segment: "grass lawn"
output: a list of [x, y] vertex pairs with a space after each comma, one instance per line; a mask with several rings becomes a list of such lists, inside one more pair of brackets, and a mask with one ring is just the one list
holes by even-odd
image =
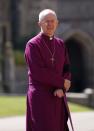
[[[26, 97], [24, 96], [0, 96], [0, 117], [10, 116], [23, 115], [25, 114], [26, 110]], [[92, 109], [86, 107], [71, 103], [69, 103], [69, 105], [71, 112], [77, 112], [88, 111], [92, 111]]]
[[26, 103], [25, 105], [26, 101], [26, 100], [25, 96], [0, 96], [0, 117], [11, 116], [21, 115], [25, 114], [26, 110], [25, 112], [26, 108]]
[[94, 111], [94, 110], [88, 107], [83, 106], [78, 104], [70, 103], [69, 102], [69, 107], [71, 112], [81, 112], [90, 111]]

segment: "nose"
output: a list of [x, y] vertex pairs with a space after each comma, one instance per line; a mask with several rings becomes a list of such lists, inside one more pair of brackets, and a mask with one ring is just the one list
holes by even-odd
[[52, 26], [53, 24], [54, 23], [50, 21], [48, 22], [47, 23], [48, 26]]
[[50, 21], [49, 20], [48, 25], [52, 25], [53, 23], [54, 22]]

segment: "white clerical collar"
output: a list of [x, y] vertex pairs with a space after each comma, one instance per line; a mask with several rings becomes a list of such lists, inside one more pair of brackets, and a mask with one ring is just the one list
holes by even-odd
[[54, 38], [52, 36], [48, 38], [51, 40]]
[[53, 34], [53, 36], [49, 36], [42, 32], [39, 33], [42, 34], [42, 35], [47, 37], [49, 40], [53, 40], [54, 36]]

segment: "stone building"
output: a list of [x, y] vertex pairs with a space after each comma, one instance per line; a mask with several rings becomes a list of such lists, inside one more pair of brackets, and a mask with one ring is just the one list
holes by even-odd
[[[38, 14], [42, 9], [49, 8], [55, 10], [58, 16], [59, 21], [59, 25], [58, 29], [56, 33], [59, 37], [63, 38], [68, 49], [71, 62], [72, 78], [73, 84], [72, 82], [72, 87], [74, 87], [70, 90], [77, 92], [83, 91], [86, 88], [90, 88], [94, 89], [94, 12], [94, 0], [47, 0], [49, 1], [43, 0], [19, 0], [21, 1], [12, 0], [12, 6], [15, 14], [11, 14], [13, 25], [12, 31], [14, 32], [15, 38], [18, 34], [20, 36], [24, 36], [31, 35], [36, 33], [40, 30], [39, 29], [37, 25], [38, 18]], [[2, 16], [1, 14], [0, 17], [0, 22], [1, 20]]]

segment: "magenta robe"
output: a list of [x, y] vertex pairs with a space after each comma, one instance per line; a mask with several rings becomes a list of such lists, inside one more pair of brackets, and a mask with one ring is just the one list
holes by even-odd
[[[63, 98], [59, 98], [53, 95], [54, 90], [57, 89], [63, 89], [64, 79], [70, 79], [71, 76], [69, 68], [69, 60], [67, 52], [63, 41], [60, 39], [54, 36], [52, 40], [50, 40], [48, 36], [44, 35], [43, 33], [39, 33], [36, 37], [33, 38], [26, 44], [25, 55], [26, 62], [28, 66], [29, 86], [27, 94], [27, 102], [26, 131], [68, 131], [67, 121], [68, 117], [67, 111], [65, 105]], [[54, 55], [55, 60], [53, 64], [52, 63], [51, 59], [50, 61], [51, 55], [51, 54], [49, 50], [48, 51], [48, 47], [53, 53], [54, 49], [54, 43], [55, 45], [55, 57]], [[46, 43], [47, 45], [47, 46], [45, 45]]]

